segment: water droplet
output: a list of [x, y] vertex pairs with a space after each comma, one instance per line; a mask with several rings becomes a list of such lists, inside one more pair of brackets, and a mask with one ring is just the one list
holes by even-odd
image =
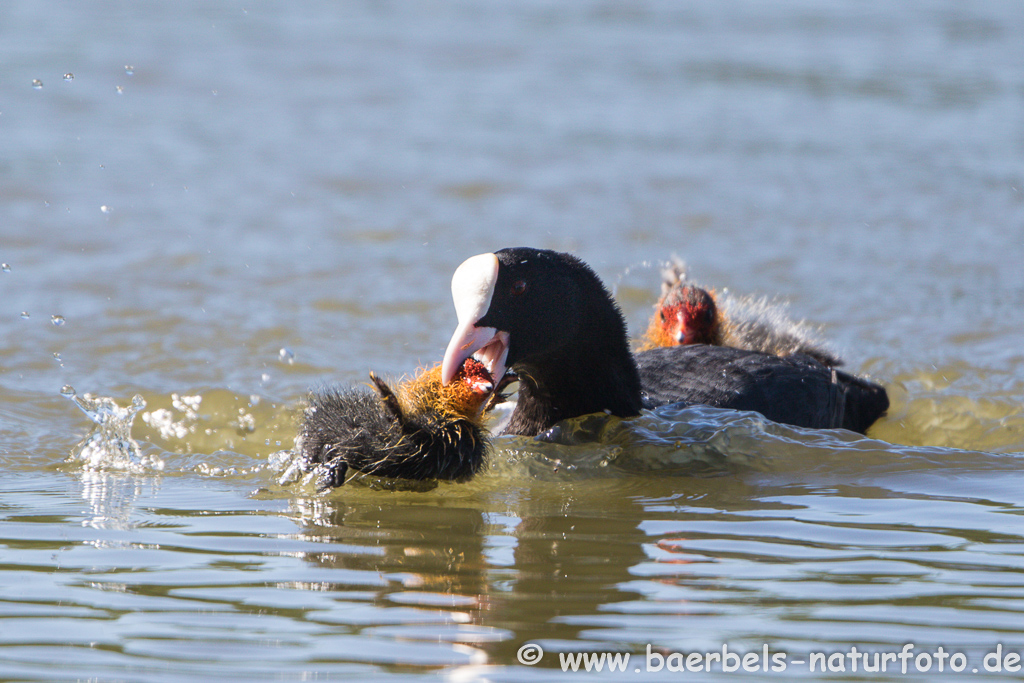
[[4, 272], [10, 272], [11, 270], [10, 266], [6, 263], [2, 263], [1, 265], [0, 263], [0, 269]]
[[51, 323], [55, 326], [63, 326], [66, 322], [65, 318], [61, 315], [55, 314], [51, 316]]
[[279, 350], [279, 357], [280, 361], [286, 363], [290, 365], [294, 364], [295, 354], [289, 349], [284, 347]]
[[32, 84], [33, 88], [38, 90], [43, 88], [43, 82], [39, 79], [33, 79]]
[[23, 311], [21, 314], [21, 318], [26, 320], [30, 318], [30, 314], [27, 311]]
[[270, 381], [271, 377], [272, 376], [268, 373], [263, 373], [261, 376], [261, 382], [265, 383]]
[[133, 75], [134, 73], [134, 66], [130, 65], [125, 65], [124, 70], [125, 68], [125, 73], [128, 75]]
[[110, 213], [110, 207], [107, 205], [101, 205], [100, 209], [102, 213]]
[[73, 386], [68, 384], [63, 386], [60, 392], [62, 395], [69, 398], [75, 396], [76, 391]]
[[117, 87], [116, 85], [116, 92], [119, 94], [123, 94], [124, 90], [123, 86], [118, 85]]
[[70, 72], [66, 73], [65, 73], [63, 77], [65, 81], [70, 81], [74, 80], [74, 74]]

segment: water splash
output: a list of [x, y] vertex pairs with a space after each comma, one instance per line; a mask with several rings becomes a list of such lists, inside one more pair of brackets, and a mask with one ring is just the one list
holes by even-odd
[[294, 483], [302, 479], [307, 483], [313, 480], [313, 474], [305, 465], [298, 448], [291, 450], [283, 450], [272, 453], [268, 456], [268, 466], [270, 470], [278, 474], [277, 483], [282, 486]]
[[279, 360], [283, 363], [293, 365], [295, 361], [295, 353], [285, 346], [279, 350]]
[[185, 414], [190, 419], [195, 420], [198, 415], [198, 411], [203, 400], [203, 396], [199, 394], [195, 395], [180, 395], [174, 392], [172, 395], [172, 404], [174, 408]]
[[[203, 398], [202, 395], [180, 395], [173, 392], [171, 396], [173, 410], [159, 409], [144, 413], [142, 417], [143, 421], [151, 427], [158, 430], [161, 437], [166, 440], [176, 439], [181, 440], [195, 433], [199, 419], [199, 409]], [[174, 410], [181, 414], [181, 419], [176, 421]]]
[[141, 395], [135, 395], [130, 405], [122, 408], [110, 397], [95, 397], [88, 393], [78, 397], [73, 386], [65, 385], [61, 390], [61, 394], [75, 403], [96, 425], [94, 432], [75, 447], [69, 460], [82, 463], [85, 468], [91, 470], [121, 470], [139, 473], [152, 469], [163, 470], [163, 461], [143, 454], [138, 443], [131, 438], [131, 429], [135, 416], [147, 404]]

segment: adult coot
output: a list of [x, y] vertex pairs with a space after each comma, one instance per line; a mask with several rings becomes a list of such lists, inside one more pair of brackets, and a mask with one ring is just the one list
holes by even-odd
[[780, 305], [769, 302], [766, 298], [736, 297], [727, 294], [721, 295], [687, 280], [683, 263], [677, 260], [663, 270], [662, 294], [657, 303], [641, 348], [645, 350], [662, 346], [705, 344], [759, 351], [779, 356], [787, 356], [799, 353], [805, 354], [830, 367], [841, 366], [843, 361], [825, 347], [808, 324], [791, 320]]
[[316, 471], [318, 490], [343, 485], [349, 468], [369, 475], [416, 480], [465, 480], [475, 474], [482, 465], [488, 442], [481, 425], [484, 406], [494, 386], [484, 365], [472, 359], [463, 359], [448, 383], [442, 385], [440, 365], [419, 373], [393, 390], [375, 374], [370, 374], [375, 392], [356, 389], [332, 389], [311, 393], [297, 442], [305, 471]]
[[571, 254], [531, 248], [511, 248], [469, 258], [455, 271], [451, 289], [459, 322], [442, 360], [442, 382], [451, 382], [465, 359], [475, 355], [498, 381], [510, 369], [519, 379], [519, 396], [505, 433], [530, 436], [548, 429], [561, 420], [602, 411], [621, 417], [637, 416], [642, 408], [682, 401], [757, 412], [775, 421], [803, 427], [822, 428], [842, 427], [863, 433], [889, 406], [883, 387], [827, 367], [803, 353], [780, 357], [760, 352], [704, 345], [658, 348], [632, 355], [622, 314], [596, 274], [583, 262]]

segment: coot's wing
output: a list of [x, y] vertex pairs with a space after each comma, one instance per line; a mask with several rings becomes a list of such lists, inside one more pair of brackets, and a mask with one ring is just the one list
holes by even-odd
[[843, 426], [847, 391], [835, 373], [809, 357], [799, 354], [781, 358], [768, 354], [725, 347], [697, 345], [653, 349], [637, 354], [636, 358], [648, 404], [653, 406], [682, 401], [731, 409], [755, 411], [776, 422], [811, 428], [831, 428]]

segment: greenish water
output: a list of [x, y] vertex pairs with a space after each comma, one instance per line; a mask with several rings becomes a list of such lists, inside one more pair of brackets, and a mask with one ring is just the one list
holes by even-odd
[[[379, 3], [11, 3], [0, 7], [0, 263], [0, 559], [0, 680], [101, 681], [418, 679], [521, 681], [562, 680], [559, 653], [628, 652], [636, 680], [771, 678], [773, 673], [647, 671], [646, 652], [787, 653], [789, 667], [774, 678], [904, 680], [900, 670], [809, 670], [811, 653], [954, 652], [987, 679], [1018, 678], [1020, 672], [984, 670], [987, 652], [1024, 653], [1024, 475], [1024, 117], [1024, 13], [1011, 3], [558, 3], [537, 1], [514, 5]], [[605, 443], [569, 446], [500, 438], [482, 477], [417, 493], [354, 485], [322, 496], [303, 484], [279, 482], [305, 392], [324, 383], [364, 383], [370, 370], [395, 377], [438, 361], [456, 322], [448, 290], [451, 273], [466, 256], [515, 244], [571, 250], [590, 263], [615, 291], [635, 335], [641, 334], [658, 290], [658, 264], [677, 252], [702, 282], [739, 293], [778, 295], [831, 339], [850, 367], [887, 385], [893, 409], [867, 436], [802, 431], [708, 408], [655, 414], [611, 428]], [[82, 445], [95, 426], [60, 390], [67, 385], [128, 407], [136, 393], [145, 401], [130, 428], [138, 453], [83, 462]], [[529, 642], [546, 651], [539, 663], [523, 665], [516, 654]]]

